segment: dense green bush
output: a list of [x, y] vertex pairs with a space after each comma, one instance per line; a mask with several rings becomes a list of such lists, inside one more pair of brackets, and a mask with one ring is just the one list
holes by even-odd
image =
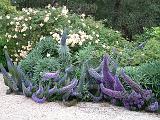
[[66, 28], [68, 29], [68, 39], [67, 43], [70, 47], [71, 48], [71, 52], [75, 52], [84, 47], [89, 45], [97, 47], [95, 49], [100, 51], [102, 52], [104, 51], [109, 52], [111, 51], [113, 47], [117, 47], [119, 51], [123, 51], [124, 45], [125, 45], [129, 44], [121, 37], [121, 34], [117, 31], [111, 30], [113, 29], [105, 28], [104, 25], [100, 22], [94, 21], [93, 18], [88, 17], [85, 20], [84, 15], [69, 14], [67, 9], [65, 8], [67, 7], [59, 8], [54, 8], [50, 6], [46, 7], [48, 8], [42, 9], [23, 9], [22, 12], [17, 13], [19, 14], [8, 14], [7, 16], [3, 16], [3, 18], [0, 22], [3, 24], [3, 28], [6, 28], [6, 34], [5, 36], [8, 41], [14, 41], [14, 45], [16, 45], [16, 49], [14, 53], [12, 53], [13, 55], [14, 61], [18, 61], [23, 58], [26, 57], [27, 54], [31, 49], [39, 40], [42, 36], [52, 36], [56, 43], [57, 44], [58, 43], [63, 30]]
[[155, 95], [158, 99], [160, 102], [160, 61], [154, 61], [152, 62], [143, 64], [139, 66], [135, 67], [127, 67], [125, 68], [127, 72], [127, 74], [131, 76], [134, 80], [141, 84], [145, 89], [152, 89], [155, 94]]
[[5, 14], [12, 13], [16, 11], [15, 7], [11, 6], [11, 4], [9, 0], [1, 0], [0, 3], [0, 17], [1, 15], [1, 14]]
[[[58, 56], [58, 53], [56, 47], [57, 47], [54, 40], [50, 37], [46, 37], [48, 38], [42, 38], [42, 39], [31, 52], [26, 58], [27, 59], [25, 59], [20, 62], [20, 66], [24, 69], [25, 72], [28, 76], [33, 77], [33, 75], [35, 80], [39, 79], [39, 75], [40, 73], [38, 72], [41, 72], [45, 70], [46, 70], [46, 66], [47, 68], [51, 67], [53, 68], [57, 66], [57, 67], [59, 66], [58, 62], [56, 62], [55, 58], [49, 58], [54, 56], [54, 57]], [[49, 57], [47, 60], [47, 55], [49, 55]], [[45, 58], [44, 60], [42, 59]], [[52, 70], [51, 68], [50, 70]], [[37, 75], [38, 73], [38, 77]], [[35, 71], [37, 72], [34, 72]]]
[[130, 65], [134, 66], [141, 65], [139, 64], [150, 62], [156, 60], [160, 60], [160, 27], [154, 27], [150, 29], [147, 29], [145, 33], [141, 35], [136, 36], [135, 39], [136, 42], [130, 43], [130, 46], [126, 46], [124, 50], [121, 55], [119, 55], [120, 64], [126, 66], [124, 65], [130, 66]]

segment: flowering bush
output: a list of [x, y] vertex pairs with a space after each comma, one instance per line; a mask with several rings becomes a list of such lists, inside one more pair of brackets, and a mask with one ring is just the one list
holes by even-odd
[[15, 7], [11, 6], [10, 1], [8, 0], [1, 0], [0, 3], [0, 14], [4, 13], [5, 14], [12, 13], [16, 11]]
[[13, 57], [15, 61], [18, 61], [23, 58], [27, 56], [25, 55], [31, 50], [31, 46], [34, 47], [41, 37], [46, 36], [52, 36], [54, 40], [58, 43], [62, 34], [62, 32], [66, 27], [68, 31], [68, 38], [67, 43], [71, 49], [72, 53], [80, 49], [84, 46], [89, 45], [96, 46], [97, 50], [110, 52], [113, 47], [117, 47], [119, 51], [123, 50], [124, 44], [127, 42], [122, 38], [120, 33], [111, 29], [105, 28], [101, 22], [97, 22], [93, 20], [93, 19], [89, 17], [85, 19], [85, 15], [84, 14], [80, 15], [73, 14], [69, 14], [67, 9], [65, 6], [62, 8], [56, 8], [50, 6], [50, 5], [43, 9], [33, 9], [29, 8], [27, 9], [23, 8], [21, 12], [18, 12], [18, 14], [9, 14], [5, 16], [2, 16], [2, 18], [0, 21], [3, 24], [2, 27], [5, 28], [6, 33], [5, 35], [7, 42], [13, 41], [16, 46], [16, 48], [14, 48]]
[[135, 66], [140, 65], [140, 64], [149, 62], [157, 60], [159, 61], [160, 59], [160, 27], [153, 27], [153, 28], [146, 30], [147, 31], [143, 34], [138, 36], [135, 36], [136, 42], [132, 43], [131, 42], [129, 47], [128, 45], [124, 50], [122, 55], [120, 55], [121, 60], [121, 64], [126, 65], [130, 65]]

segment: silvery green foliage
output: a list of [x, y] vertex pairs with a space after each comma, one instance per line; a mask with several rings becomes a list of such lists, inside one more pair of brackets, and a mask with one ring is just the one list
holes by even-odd
[[[36, 74], [40, 74], [39, 73], [39, 71], [42, 72], [43, 72], [42, 69], [44, 65], [46, 69], [46, 65], [48, 66], [47, 62], [48, 63], [51, 64], [51, 62], [53, 66], [54, 63], [57, 64], [58, 67], [59, 65], [55, 58], [59, 57], [57, 56], [59, 55], [55, 56], [53, 55], [58, 54], [56, 47], [57, 48], [55, 41], [52, 37], [43, 37], [36, 45], [32, 51], [28, 54], [26, 58], [20, 61], [19, 66], [24, 69], [25, 74], [29, 76], [29, 78], [32, 78], [34, 75], [34, 73]], [[50, 56], [48, 59], [47, 57], [47, 53], [51, 55]], [[36, 73], [35, 72], [35, 67], [36, 69], [37, 67], [36, 72], [38, 72], [38, 73]], [[36, 80], [40, 78], [35, 78]], [[41, 64], [41, 66], [39, 65], [37, 64]], [[49, 70], [51, 68], [50, 66]], [[34, 76], [36, 77], [37, 77], [36, 75]]]
[[60, 42], [59, 49], [58, 48], [59, 55], [59, 59], [62, 60], [63, 64], [66, 64], [64, 63], [68, 64], [70, 60], [70, 55], [69, 48], [66, 43], [67, 39], [67, 29], [65, 28], [62, 35]]

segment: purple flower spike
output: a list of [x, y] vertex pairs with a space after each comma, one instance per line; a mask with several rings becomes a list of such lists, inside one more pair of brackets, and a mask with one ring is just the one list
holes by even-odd
[[142, 94], [143, 92], [143, 90], [140, 85], [139, 85], [135, 82], [128, 76], [125, 74], [124, 69], [123, 70], [122, 68], [121, 75], [124, 80], [135, 92], [140, 93]]
[[115, 91], [104, 87], [104, 86], [101, 82], [100, 87], [101, 89], [104, 94], [109, 96], [112, 97], [120, 99], [125, 98], [129, 95], [125, 92], [123, 91]]
[[143, 90], [142, 96], [144, 100], [145, 99], [146, 101], [150, 100], [153, 95], [152, 90]]
[[57, 71], [58, 72], [49, 73], [45, 73], [43, 76], [44, 81], [45, 80], [53, 78], [54, 79], [58, 77], [59, 76], [59, 72]]
[[23, 93], [26, 97], [30, 97], [32, 95], [32, 91], [30, 90], [32, 90], [32, 86], [31, 82], [27, 88], [24, 83], [22, 83], [22, 87]]
[[38, 98], [36, 95], [36, 93], [33, 93], [32, 96], [33, 101], [35, 101], [37, 103], [43, 103], [47, 100], [46, 99], [45, 97], [41, 98]]
[[103, 95], [104, 94], [100, 93], [100, 96], [95, 96], [91, 93], [89, 91], [89, 94], [91, 97], [93, 101], [94, 102], [98, 102], [103, 99]]
[[103, 64], [102, 71], [103, 77], [103, 81], [106, 82], [107, 88], [112, 89], [113, 91], [114, 86], [114, 82], [115, 82], [114, 78], [109, 69], [109, 56], [105, 55], [103, 59]]
[[88, 71], [91, 77], [92, 75], [93, 79], [94, 77], [95, 79], [98, 83], [102, 83], [103, 81], [102, 80], [102, 76], [93, 69], [91, 67]]
[[61, 93], [65, 93], [72, 90], [73, 89], [77, 86], [78, 82], [78, 80], [77, 79], [73, 79], [70, 84], [62, 88], [60, 88], [59, 92]]
[[42, 86], [39, 86], [39, 88], [36, 92], [36, 95], [38, 95], [44, 92], [44, 90]]
[[55, 86], [54, 88], [50, 89], [49, 88], [49, 92], [48, 90], [49, 95], [52, 95], [58, 91], [57, 87]]
[[125, 91], [125, 89], [121, 83], [117, 75], [116, 74], [115, 79], [114, 90], [117, 91]]
[[152, 102], [150, 106], [148, 106], [147, 110], [151, 112], [153, 112], [157, 111], [159, 107], [158, 102], [154, 102], [153, 104]]
[[61, 40], [61, 45], [64, 46], [66, 45], [67, 35], [67, 29], [66, 28], [64, 29], [60, 42]]

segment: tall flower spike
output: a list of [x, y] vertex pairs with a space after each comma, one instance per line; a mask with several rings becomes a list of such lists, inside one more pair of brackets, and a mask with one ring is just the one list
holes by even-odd
[[0, 68], [4, 78], [4, 82], [6, 86], [7, 86], [12, 90], [16, 92], [19, 90], [16, 84], [14, 79], [12, 78], [14, 77], [9, 76], [9, 75], [5, 69], [2, 64], [0, 64]]
[[151, 103], [147, 108], [148, 111], [153, 112], [157, 111], [159, 108], [158, 102], [153, 102], [155, 103]]
[[114, 90], [119, 91], [125, 91], [125, 89], [121, 83], [117, 75], [116, 74], [115, 79]]
[[46, 99], [45, 97], [41, 98], [38, 98], [35, 92], [34, 94], [33, 92], [32, 97], [33, 101], [35, 101], [37, 103], [43, 103], [47, 100]]
[[123, 70], [122, 68], [121, 75], [124, 80], [135, 92], [140, 93], [142, 94], [143, 92], [143, 90], [140, 85], [139, 85], [135, 82], [128, 76], [125, 74], [124, 69]]
[[58, 92], [57, 86], [54, 87], [48, 90], [48, 92], [50, 96], [57, 92]]
[[97, 91], [99, 94], [99, 96], [95, 96], [95, 95], [88, 91], [89, 94], [93, 101], [94, 102], [98, 102], [103, 99], [103, 94], [99, 85], [98, 86]]
[[22, 84], [23, 94], [27, 97], [31, 97], [32, 95], [32, 84], [30, 82], [29, 86], [26, 87], [24, 81]]
[[109, 56], [107, 55], [105, 55], [103, 59], [103, 64], [102, 71], [103, 77], [103, 81], [106, 83], [107, 87], [108, 88], [113, 90], [115, 80], [114, 79], [114, 78], [109, 69]]
[[59, 76], [59, 72], [58, 71], [56, 72], [45, 73], [43, 76], [43, 78], [44, 80], [51, 79], [51, 78], [54, 79], [58, 77]]
[[142, 95], [143, 99], [145, 99], [147, 101], [151, 99], [154, 95], [152, 92], [152, 90], [143, 90]]
[[61, 40], [61, 45], [64, 46], [66, 45], [67, 35], [67, 29], [65, 28], [62, 35]]
[[5, 59], [6, 57], [7, 65], [9, 70], [16, 69], [13, 67], [14, 65], [10, 57], [9, 56], [9, 55], [6, 49], [4, 49]]
[[40, 85], [39, 84], [39, 89], [34, 93], [32, 94], [32, 98], [35, 102], [40, 103], [44, 103], [46, 100], [46, 98], [43, 93], [44, 93], [44, 90], [42, 86]]
[[67, 73], [71, 73], [73, 70], [73, 65], [71, 65], [65, 69], [66, 74]]
[[36, 92], [36, 95], [39, 95], [43, 93], [44, 91], [43, 87], [40, 85], [39, 84], [39, 88]]
[[77, 86], [78, 82], [78, 80], [77, 79], [73, 79], [70, 84], [64, 87], [59, 89], [59, 93], [65, 93], [71, 90]]
[[66, 81], [68, 77], [68, 73], [65, 73], [63, 77], [61, 78], [60, 79], [58, 83], [58, 84], [62, 85], [61, 84], [65, 83], [65, 81]]
[[94, 69], [90, 68], [88, 71], [91, 77], [92, 76], [98, 83], [102, 83], [103, 82], [102, 77], [99, 73], [97, 73]]
[[121, 91], [115, 91], [104, 87], [103, 83], [101, 83], [100, 86], [101, 90], [104, 94], [114, 98], [122, 99], [127, 97], [128, 96], [127, 92]]
[[94, 69], [95, 71], [99, 73], [100, 72], [102, 71], [103, 61], [102, 61], [98, 67]]

